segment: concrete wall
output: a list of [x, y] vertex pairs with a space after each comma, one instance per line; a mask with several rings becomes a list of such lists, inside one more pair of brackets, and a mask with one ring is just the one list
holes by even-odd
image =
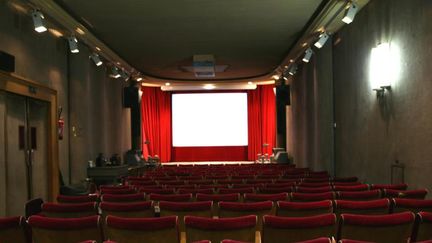
[[308, 64], [299, 63], [299, 68], [297, 74], [287, 81], [291, 86], [291, 105], [287, 107], [287, 151], [294, 157], [294, 162], [300, 167], [309, 167], [314, 170], [327, 170], [332, 174], [334, 170], [333, 165], [333, 111], [332, 62], [332, 44], [328, 44], [315, 54]]
[[[331, 171], [333, 134], [331, 128], [333, 114], [337, 126], [334, 136], [335, 150], [334, 157], [336, 176], [348, 176], [357, 175], [364, 181], [370, 183], [391, 183], [391, 166], [396, 160], [405, 165], [405, 181], [412, 188], [425, 188], [432, 189], [432, 151], [429, 147], [432, 142], [432, 114], [430, 110], [432, 103], [432, 80], [430, 59], [432, 55], [430, 23], [432, 19], [432, 2], [427, 0], [372, 0], [356, 17], [354, 22], [345, 26], [333, 36], [333, 47], [330, 41], [324, 49], [318, 50], [309, 64], [301, 66], [299, 71], [292, 81], [292, 105], [287, 109], [289, 149], [294, 156], [295, 162], [301, 166], [309, 166], [315, 169], [325, 168]], [[400, 53], [399, 68], [393, 69], [400, 74], [392, 84], [391, 91], [386, 93], [384, 97], [378, 98], [372, 87], [369, 76], [370, 50], [383, 42], [389, 42], [392, 50]]]
[[[353, 23], [341, 30], [338, 36], [341, 40], [334, 48], [335, 115], [338, 126], [336, 133], [336, 170], [338, 175], [358, 175], [369, 183], [390, 183], [390, 166], [397, 160], [406, 165], [405, 178], [406, 182], [414, 187], [419, 187], [432, 189], [432, 150], [428, 147], [432, 142], [432, 114], [429, 109], [432, 104], [432, 77], [430, 73], [430, 65], [432, 34], [429, 27], [432, 19], [432, 2], [427, 0], [381, 0], [370, 2], [359, 14]], [[369, 78], [369, 62], [371, 49], [383, 41], [391, 44], [391, 48], [399, 50], [400, 54], [400, 64], [399, 77], [392, 83], [391, 92], [387, 93], [385, 97], [379, 99], [372, 89]]]
[[[125, 82], [108, 78], [104, 67], [96, 67], [88, 58], [89, 52], [86, 46], [80, 45], [80, 54], [71, 54], [68, 49], [67, 43], [64, 38], [57, 38], [47, 32], [41, 34], [34, 32], [31, 17], [11, 8], [7, 1], [0, 1], [0, 50], [15, 56], [16, 64], [16, 75], [45, 84], [58, 91], [58, 104], [63, 107], [62, 115], [66, 123], [63, 140], [59, 141], [60, 168], [66, 183], [70, 181], [74, 183], [84, 180], [86, 176], [87, 161], [96, 157], [100, 151], [107, 156], [117, 153], [121, 155], [130, 148], [130, 118], [129, 109], [122, 108], [122, 88]], [[4, 137], [4, 129], [0, 129], [0, 137]], [[72, 132], [72, 127], [78, 128], [76, 133]]]

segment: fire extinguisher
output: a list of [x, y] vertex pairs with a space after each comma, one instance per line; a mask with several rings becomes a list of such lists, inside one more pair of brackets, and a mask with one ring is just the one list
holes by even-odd
[[59, 116], [58, 123], [58, 136], [59, 140], [62, 140], [63, 139], [64, 123], [65, 123], [63, 118], [61, 116], [62, 110], [62, 106], [61, 108], [60, 106], [59, 111], [58, 118]]

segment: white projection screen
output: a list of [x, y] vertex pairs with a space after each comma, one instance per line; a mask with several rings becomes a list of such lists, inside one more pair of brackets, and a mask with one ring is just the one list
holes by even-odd
[[174, 147], [200, 147], [223, 146], [248, 146], [248, 126], [247, 103], [247, 93], [243, 92], [241, 93], [181, 93], [172, 95], [172, 138]]

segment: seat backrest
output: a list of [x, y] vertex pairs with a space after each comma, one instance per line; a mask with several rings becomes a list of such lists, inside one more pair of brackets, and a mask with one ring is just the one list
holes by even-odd
[[5, 243], [9, 242], [14, 243], [26, 243], [27, 241], [27, 235], [25, 229], [25, 221], [24, 217], [7, 217], [5, 218], [0, 218], [0, 242], [5, 242]]
[[261, 232], [262, 228], [262, 218], [264, 215], [268, 215], [272, 213], [273, 205], [273, 201], [265, 201], [261, 202], [250, 202], [246, 203], [240, 202], [218, 202], [219, 212], [219, 218], [230, 218], [251, 215], [256, 215], [258, 220], [256, 229]]
[[191, 201], [192, 199], [192, 195], [191, 193], [179, 194], [168, 195], [164, 194], [157, 194], [151, 193], [149, 196], [149, 200], [158, 201], [169, 201], [180, 202], [184, 202]]
[[97, 202], [85, 202], [87, 203], [68, 204], [46, 203], [42, 204], [42, 213], [44, 216], [58, 218], [73, 218], [86, 217], [90, 216], [97, 215]]
[[263, 220], [262, 243], [286, 243], [303, 241], [323, 237], [331, 237], [335, 235], [336, 231], [336, 216], [333, 214], [325, 214], [321, 215], [304, 217], [284, 217], [265, 215]]
[[317, 215], [324, 214], [328, 214], [333, 212], [333, 206], [331, 200], [322, 200], [324, 201], [306, 202], [294, 202], [278, 201], [277, 203], [276, 216], [295, 217], [304, 217]]
[[390, 211], [390, 203], [389, 199], [377, 199], [379, 200], [363, 201], [357, 201], [339, 200], [335, 200], [334, 209], [335, 207], [335, 212], [338, 216], [345, 213], [352, 214], [372, 215], [379, 214], [388, 214]]
[[337, 192], [337, 198], [343, 200], [348, 200], [363, 201], [380, 199], [382, 194], [381, 195], [381, 190], [377, 189], [373, 190], [367, 191], [341, 191]]
[[136, 193], [135, 189], [131, 188], [118, 189], [106, 188], [102, 188], [101, 190], [100, 188], [100, 193], [103, 194], [132, 194]]
[[211, 218], [213, 215], [212, 211], [213, 205], [212, 201], [188, 202], [178, 202], [160, 201], [159, 204], [160, 212], [160, 216], [170, 216], [175, 215], [179, 217], [179, 228], [180, 232], [185, 232], [184, 220], [184, 216], [189, 215], [193, 216], [206, 217]]
[[284, 201], [288, 199], [288, 193], [282, 192], [284, 193], [268, 194], [263, 194], [249, 193], [245, 193], [244, 196], [244, 201], [247, 202], [269, 201], [274, 201], [272, 202], [280, 201]]
[[136, 193], [134, 194], [126, 194], [122, 195], [114, 194], [105, 194], [101, 196], [101, 201], [104, 202], [120, 202], [124, 203], [131, 202], [141, 202], [146, 200], [145, 194], [143, 193]]
[[419, 212], [416, 216], [416, 227], [417, 231], [413, 233], [413, 241], [420, 241], [431, 240], [432, 238], [432, 213], [430, 212]]
[[93, 194], [93, 195], [74, 196], [70, 196], [60, 195], [57, 196], [57, 202], [62, 203], [77, 203], [92, 202], [96, 202], [98, 199], [98, 195]]
[[106, 237], [110, 240], [118, 242], [136, 243], [140, 243], [144, 241], [147, 243], [179, 243], [178, 220], [178, 216], [172, 216], [156, 218], [127, 218], [111, 216], [107, 216], [106, 221]]
[[331, 186], [315, 187], [305, 187], [299, 186], [297, 187], [296, 188], [296, 192], [305, 193], [321, 193], [328, 192], [332, 191], [332, 187]]
[[197, 193], [196, 196], [196, 200], [199, 201], [212, 201], [215, 203], [219, 202], [220, 201], [239, 201], [240, 199], [240, 195], [239, 193], [225, 194], [207, 194]]
[[186, 242], [193, 242], [203, 240], [209, 240], [212, 242], [219, 242], [225, 239], [230, 239], [240, 241], [251, 242], [255, 242], [255, 229], [257, 222], [257, 216], [253, 215], [244, 216], [233, 218], [208, 218], [191, 216], [187, 216], [184, 218], [186, 229]]
[[412, 212], [403, 212], [403, 213], [380, 215], [369, 215], [341, 214], [339, 233], [338, 239], [349, 239], [366, 241], [379, 242], [405, 243], [410, 239], [415, 217]]
[[336, 191], [366, 191], [370, 189], [368, 184], [361, 184], [357, 185], [334, 185], [334, 188], [332, 188]]
[[409, 211], [416, 213], [422, 211], [428, 212], [432, 212], [432, 200], [411, 199], [395, 198], [393, 199], [392, 200], [392, 207], [391, 211], [394, 213]]
[[373, 189], [385, 189], [402, 190], [406, 190], [408, 186], [408, 185], [403, 183], [401, 184], [373, 184], [370, 186], [372, 190]]
[[102, 235], [99, 226], [100, 216], [94, 216], [79, 218], [52, 218], [35, 215], [29, 218], [28, 222], [32, 229], [33, 242], [54, 243], [62, 242], [63, 243], [74, 243], [86, 240], [92, 239], [98, 242], [102, 241]]
[[424, 199], [426, 196], [428, 192], [428, 190], [427, 189], [409, 190], [399, 190], [387, 189], [383, 189], [384, 195], [385, 197], [392, 198], [399, 198], [418, 199]]
[[295, 243], [335, 243], [333, 239], [334, 238], [324, 237], [319, 237], [321, 238], [317, 238], [315, 239], [309, 240], [298, 242]]
[[333, 192], [326, 192], [322, 193], [290, 193], [290, 200], [293, 201], [297, 202], [312, 201], [333, 200], [335, 199], [335, 193]]
[[101, 202], [100, 207], [102, 214], [103, 218], [109, 215], [120, 217], [135, 218], [154, 217], [155, 213], [154, 214], [153, 201], [144, 201], [142, 202], [127, 203], [107, 202]]

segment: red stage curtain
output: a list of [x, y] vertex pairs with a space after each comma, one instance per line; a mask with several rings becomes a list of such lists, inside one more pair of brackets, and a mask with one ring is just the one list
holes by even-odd
[[[272, 154], [272, 149], [276, 143], [276, 102], [275, 95], [273, 90], [274, 86], [272, 85], [266, 85], [262, 86], [258, 86], [257, 89], [248, 91], [248, 160], [252, 161], [257, 159], [257, 153], [264, 153]], [[264, 148], [263, 144], [270, 144]]]
[[[141, 106], [142, 110], [141, 114], [142, 118], [142, 138], [143, 154], [146, 159], [149, 155], [153, 156], [157, 154], [160, 158], [161, 162], [166, 162], [171, 161], [171, 148], [172, 144], [171, 139], [171, 93], [162, 91], [158, 88], [142, 87], [142, 93]], [[145, 144], [145, 141], [149, 141], [149, 144]]]

